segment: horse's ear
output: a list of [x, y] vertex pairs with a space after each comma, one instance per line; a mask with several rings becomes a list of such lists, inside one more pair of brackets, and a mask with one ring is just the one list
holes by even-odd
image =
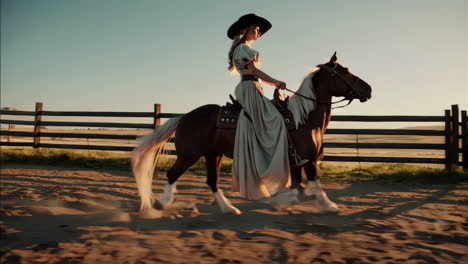
[[335, 51], [330, 60], [330, 62], [335, 64], [337, 61], [336, 51]]

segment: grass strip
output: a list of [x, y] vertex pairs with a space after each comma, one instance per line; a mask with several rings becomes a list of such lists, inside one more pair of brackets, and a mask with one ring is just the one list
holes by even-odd
[[[378, 164], [367, 166], [339, 166], [334, 163], [329, 162], [327, 163], [322, 163], [320, 167], [324, 175], [322, 179], [331, 180], [360, 181], [376, 181], [388, 183], [400, 183], [447, 184], [468, 183], [468, 173], [461, 170], [455, 170], [449, 171], [441, 169], [424, 167], [406, 164]], [[95, 169], [115, 169], [131, 171], [130, 157], [131, 153], [117, 153], [104, 151], [71, 150], [49, 149], [5, 149], [3, 148], [0, 153], [0, 163], [19, 163], [45, 165], [72, 166]], [[158, 171], [167, 171], [175, 163], [175, 156], [162, 156], [159, 160], [157, 167]], [[204, 159], [203, 157], [188, 170], [192, 173], [206, 175], [206, 171]], [[230, 176], [232, 168], [232, 160], [224, 158], [222, 162], [221, 173], [222, 176]]]

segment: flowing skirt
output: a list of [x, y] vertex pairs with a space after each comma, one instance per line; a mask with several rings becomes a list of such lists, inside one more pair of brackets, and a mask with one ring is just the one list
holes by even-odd
[[[237, 86], [235, 90], [235, 96], [244, 109], [240, 113], [236, 132], [233, 161], [233, 191], [240, 192], [241, 196], [250, 200], [256, 200], [271, 196], [282, 188], [290, 185], [290, 172], [288, 154], [287, 130], [283, 118], [276, 108], [267, 98], [263, 96], [263, 90], [260, 83], [251, 81], [241, 81]], [[244, 110], [251, 117], [252, 123], [244, 114]]]

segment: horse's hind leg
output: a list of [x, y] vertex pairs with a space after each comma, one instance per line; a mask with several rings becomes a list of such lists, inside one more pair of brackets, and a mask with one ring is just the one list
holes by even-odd
[[205, 156], [206, 161], [207, 173], [208, 174], [206, 183], [209, 185], [213, 193], [215, 199], [222, 212], [224, 213], [241, 214], [240, 210], [233, 206], [229, 201], [224, 195], [221, 189], [217, 189], [217, 183], [220, 170], [221, 167], [222, 155], [218, 154], [210, 154]]
[[174, 200], [175, 195], [176, 191], [176, 182], [181, 175], [200, 158], [198, 157], [192, 157], [178, 156], [176, 161], [174, 165], [170, 169], [167, 173], [168, 184], [166, 184], [163, 193], [158, 200], [162, 207], [170, 205]]
[[319, 179], [321, 175], [320, 169], [315, 161], [314, 163], [309, 163], [305, 168], [305, 172], [307, 176], [308, 182], [307, 180], [307, 185], [303, 193], [307, 196], [316, 196], [317, 202], [319, 206], [323, 208], [324, 211], [331, 212], [336, 212], [339, 210], [337, 204], [331, 201], [323, 190]]

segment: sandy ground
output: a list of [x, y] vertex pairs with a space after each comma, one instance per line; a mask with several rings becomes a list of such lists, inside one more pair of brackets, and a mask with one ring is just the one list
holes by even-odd
[[[230, 177], [222, 177], [219, 182], [226, 195], [244, 214], [237, 216], [220, 214], [204, 181], [206, 176], [185, 174], [178, 183], [179, 194], [173, 208], [163, 211], [160, 219], [141, 219], [138, 214], [139, 201], [134, 180], [130, 172], [105, 170], [90, 170], [60, 167], [7, 164], [1, 168], [0, 249], [1, 263], [468, 263], [468, 185], [409, 186], [396, 184], [386, 185], [373, 182], [333, 182], [323, 179], [324, 187], [331, 199], [337, 202], [342, 210], [337, 214], [320, 213], [313, 200], [304, 201], [285, 209], [278, 209], [262, 203], [247, 201], [230, 192]], [[161, 175], [155, 179], [155, 191], [160, 193], [166, 177]]]

